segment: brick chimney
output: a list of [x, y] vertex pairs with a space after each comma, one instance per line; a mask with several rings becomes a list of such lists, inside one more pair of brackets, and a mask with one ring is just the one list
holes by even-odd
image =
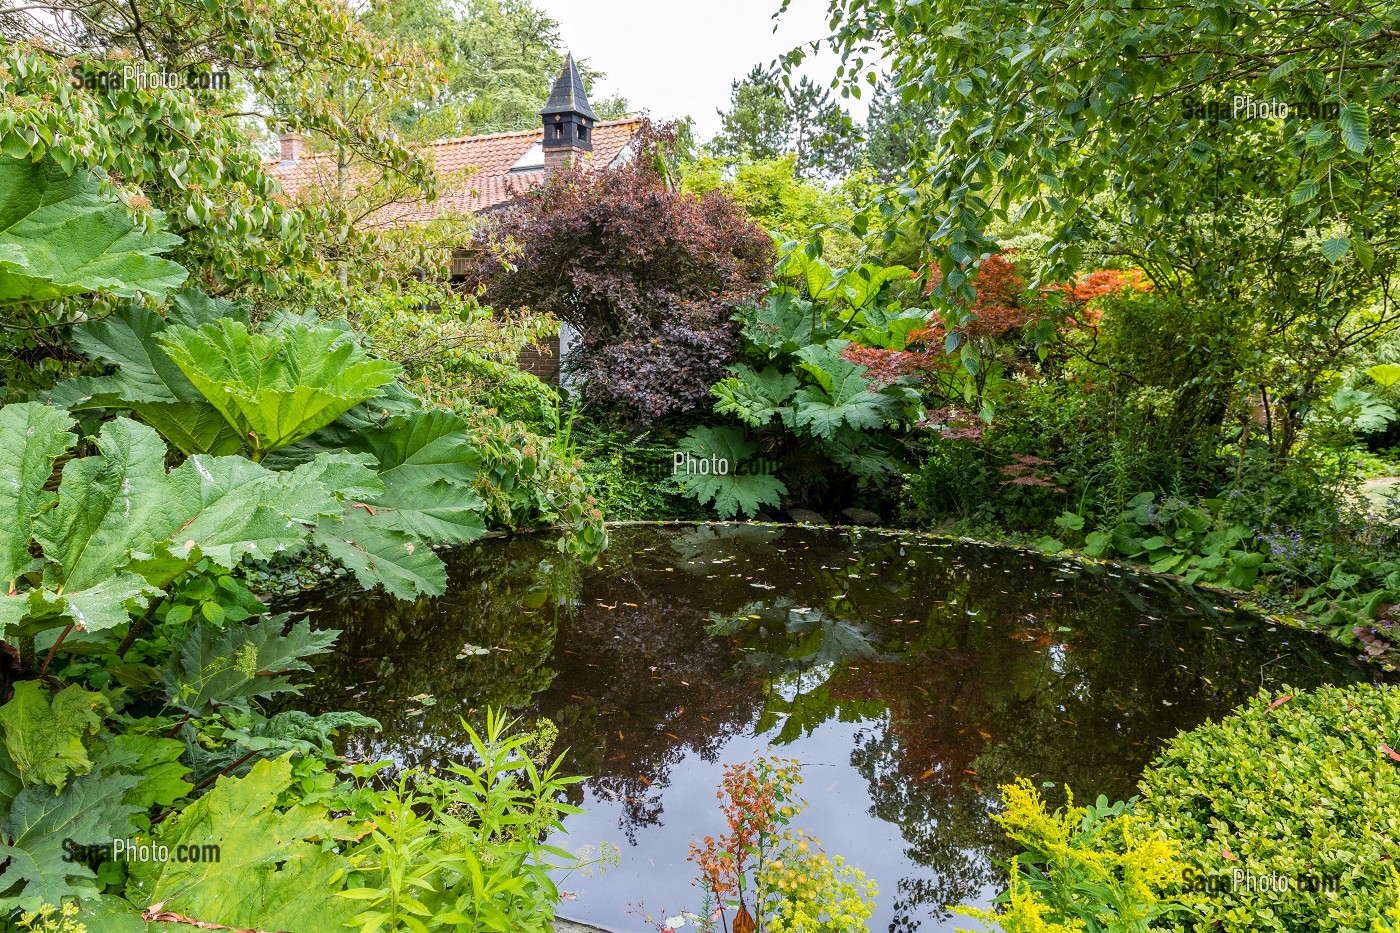
[[293, 132], [282, 132], [279, 137], [281, 161], [286, 162], [297, 162], [301, 156], [303, 138], [300, 134]]
[[540, 112], [544, 131], [543, 148], [545, 180], [549, 180], [556, 171], [573, 166], [583, 159], [591, 159], [593, 149], [592, 132], [598, 120], [588, 101], [580, 74], [570, 52], [545, 106]]

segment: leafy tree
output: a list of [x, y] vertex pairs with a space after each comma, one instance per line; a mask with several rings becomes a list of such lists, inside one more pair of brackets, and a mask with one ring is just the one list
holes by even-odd
[[756, 65], [745, 78], [732, 82], [730, 109], [719, 112], [723, 121], [721, 130], [709, 145], [715, 154], [729, 159], [749, 161], [774, 160], [788, 153], [795, 156], [796, 174], [800, 177], [843, 175], [852, 168], [858, 155], [849, 116], [832, 98], [829, 90], [821, 87], [805, 76], [794, 82], [775, 68]]
[[723, 159], [707, 156], [685, 163], [681, 171], [680, 184], [683, 189], [702, 195], [712, 191], [722, 192], [780, 242], [809, 242], [816, 232], [821, 233], [824, 256], [836, 265], [848, 265], [855, 259], [861, 243], [848, 231], [862, 187], [862, 179], [854, 175], [834, 189], [798, 176], [796, 155], [788, 154], [773, 160], [748, 162], [729, 167]]
[[[199, 271], [205, 287], [219, 292], [259, 285], [275, 292], [319, 270], [314, 240], [333, 232], [336, 217], [293, 209], [281, 199], [249, 137], [249, 129], [297, 128], [316, 132], [432, 192], [432, 170], [402, 142], [384, 118], [345, 119], [338, 93], [348, 82], [388, 97], [418, 92], [435, 82], [433, 63], [402, 42], [377, 38], [334, 0], [312, 0], [270, 5], [246, 0], [213, 6], [189, 0], [142, 0], [105, 10], [101, 16], [84, 0], [43, 0], [0, 12], [0, 76], [11, 93], [0, 121], [0, 150], [13, 157], [37, 160], [50, 151], [65, 173], [89, 165], [110, 176], [135, 210], [162, 209], [185, 242], [175, 258]], [[123, 68], [180, 76], [183, 87], [154, 86], [123, 77]]]
[[737, 348], [736, 330], [730, 319], [736, 307], [760, 294], [771, 263], [772, 242], [722, 195], [700, 198], [670, 189], [656, 169], [656, 160], [643, 155], [627, 167], [598, 174], [579, 170], [557, 176], [550, 186], [517, 202], [480, 231], [468, 265], [467, 282], [483, 289], [482, 300], [496, 309], [548, 311], [578, 331], [579, 343], [566, 354], [565, 366], [582, 377], [586, 399], [615, 406], [625, 416], [650, 419], [699, 407]]
[[937, 137], [940, 126], [939, 111], [931, 101], [917, 97], [912, 103], [906, 103], [904, 95], [883, 76], [874, 90], [866, 123], [864, 157], [881, 181], [892, 182], [903, 173], [916, 147], [929, 145], [929, 141]]
[[902, 184], [885, 194], [886, 211], [911, 210], [944, 274], [938, 294], [972, 300], [975, 264], [998, 247], [988, 230], [996, 223], [1039, 220], [1046, 228], [1044, 278], [1068, 281], [1099, 253], [1119, 257], [1142, 268], [1157, 286], [1243, 319], [1258, 337], [1254, 388], [1279, 400], [1276, 454], [1285, 458], [1295, 446], [1304, 420], [1344, 355], [1400, 323], [1392, 288], [1400, 220], [1387, 204], [1397, 182], [1396, 120], [1396, 3], [1345, 4], [1322, 26], [1307, 7], [1260, 8], [1240, 0], [1204, 8], [1176, 0], [1148, 8], [1108, 11], [979, 0], [910, 7], [887, 0], [832, 0], [833, 46], [845, 61], [849, 81], [871, 80], [874, 60], [888, 61], [906, 106], [939, 106], [948, 122], [937, 138], [913, 146]]
[[[538, 111], [565, 59], [559, 37], [559, 22], [528, 0], [467, 0], [463, 2], [394, 0], [367, 20], [376, 33], [391, 33], [434, 53], [442, 63], [446, 79], [440, 95], [398, 112], [395, 122], [418, 139], [538, 129]], [[603, 121], [622, 117], [629, 108], [624, 98], [610, 98], [591, 102], [595, 111]], [[581, 72], [590, 86], [604, 75], [581, 65]]]

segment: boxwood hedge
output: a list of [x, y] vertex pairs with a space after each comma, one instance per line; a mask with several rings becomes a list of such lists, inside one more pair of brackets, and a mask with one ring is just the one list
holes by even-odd
[[1192, 919], [1178, 919], [1178, 929], [1224, 933], [1271, 931], [1371, 931], [1373, 922], [1397, 902], [1394, 867], [1400, 856], [1400, 750], [1400, 686], [1370, 684], [1302, 692], [1285, 687], [1277, 695], [1264, 692], [1219, 722], [1177, 736], [1143, 777], [1139, 813], [1182, 846], [1183, 859], [1190, 867], [1184, 882], [1186, 900], [1200, 904]]

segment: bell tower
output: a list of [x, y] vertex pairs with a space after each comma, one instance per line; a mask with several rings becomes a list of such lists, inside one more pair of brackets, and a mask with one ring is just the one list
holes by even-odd
[[591, 159], [593, 148], [593, 130], [598, 120], [588, 101], [580, 73], [570, 53], [543, 109], [539, 110], [543, 123], [544, 137], [542, 145], [546, 180], [558, 170], [571, 167], [583, 159]]

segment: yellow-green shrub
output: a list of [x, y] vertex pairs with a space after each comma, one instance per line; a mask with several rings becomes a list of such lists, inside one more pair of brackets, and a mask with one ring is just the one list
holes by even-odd
[[[1394, 903], [1389, 867], [1400, 854], [1400, 763], [1387, 750], [1400, 747], [1400, 686], [1362, 685], [1299, 693], [1285, 686], [1279, 694], [1264, 692], [1223, 720], [1177, 736], [1143, 777], [1140, 812], [1154, 826], [1181, 843], [1183, 856], [1197, 877], [1216, 878], [1199, 919], [1179, 918], [1180, 928], [1221, 933], [1365, 930]], [[1236, 869], [1261, 877], [1277, 876], [1290, 881], [1286, 892], [1239, 890], [1233, 883]]]
[[1160, 919], [1182, 908], [1166, 892], [1180, 879], [1184, 865], [1178, 858], [1175, 844], [1132, 813], [1132, 805], [1121, 802], [1110, 805], [1101, 795], [1094, 805], [1077, 807], [1067, 788], [1068, 805], [1051, 813], [1037, 790], [1024, 777], [1001, 788], [1004, 812], [994, 817], [1010, 838], [1026, 849], [1007, 865], [1012, 877], [997, 911], [956, 906], [955, 912], [996, 924], [1006, 933], [1073, 933], [1091, 930], [1107, 933], [1146, 933]]

